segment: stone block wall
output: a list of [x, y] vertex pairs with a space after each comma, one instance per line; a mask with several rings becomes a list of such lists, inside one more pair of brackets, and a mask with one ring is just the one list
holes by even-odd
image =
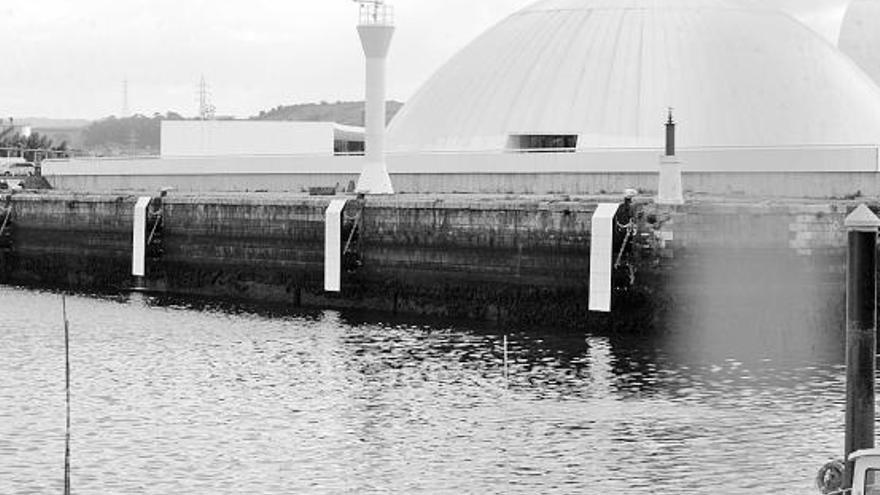
[[[123, 291], [136, 285], [168, 292], [307, 306], [355, 308], [480, 319], [574, 324], [586, 313], [589, 275], [589, 229], [595, 201], [574, 202], [526, 200], [410, 200], [370, 198], [364, 207], [359, 250], [364, 265], [359, 270], [344, 274], [341, 294], [323, 292], [324, 240], [324, 214], [331, 198], [247, 195], [167, 197], [163, 202], [163, 256], [147, 263], [147, 277], [137, 281], [130, 276], [132, 215], [136, 196], [100, 196], [48, 193], [42, 195], [20, 194], [13, 198], [16, 233], [13, 255], [5, 261], [5, 282]], [[344, 215], [352, 219], [360, 209], [356, 202], [349, 202]]]
[[129, 286], [131, 259], [131, 239], [133, 199], [123, 196], [61, 195], [43, 196], [22, 194], [12, 197], [14, 236], [12, 254], [5, 259], [4, 273], [10, 281], [56, 286], [71, 286], [115, 290]]
[[791, 348], [822, 340], [819, 335], [830, 330], [843, 332], [844, 322], [846, 235], [843, 225], [846, 214], [856, 206], [854, 201], [749, 201], [727, 200], [690, 201], [686, 206], [671, 210], [658, 210], [657, 214], [662, 220], [659, 230], [667, 233], [665, 265], [668, 275], [661, 284], [668, 326], [696, 335], [690, 340], [713, 339], [735, 346], [747, 341], [760, 341], [785, 329], [788, 341], [784, 343], [767, 343], [775, 348]]
[[[145, 280], [134, 280], [130, 274], [134, 195], [14, 194], [14, 249], [0, 257], [0, 282], [123, 291], [140, 284], [158, 291], [302, 306], [352, 308], [508, 322], [523, 326], [548, 325], [582, 331], [612, 327], [641, 328], [657, 324], [731, 332], [759, 332], [768, 325], [836, 325], [839, 319], [845, 252], [843, 221], [854, 201], [798, 201], [696, 200], [670, 210], [643, 201], [643, 232], [649, 241], [638, 258], [635, 286], [615, 297], [612, 315], [590, 314], [588, 307], [590, 223], [599, 198], [531, 198], [505, 199], [476, 196], [368, 198], [363, 212], [359, 251], [363, 264], [359, 270], [344, 274], [341, 294], [323, 292], [324, 214], [331, 198], [276, 195], [169, 196], [164, 202], [164, 255], [148, 264]], [[350, 201], [344, 216], [354, 219], [361, 207]]]

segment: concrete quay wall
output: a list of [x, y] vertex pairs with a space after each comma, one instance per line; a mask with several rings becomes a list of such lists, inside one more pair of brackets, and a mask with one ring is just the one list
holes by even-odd
[[[494, 320], [552, 317], [557, 322], [586, 312], [589, 274], [589, 225], [595, 202], [473, 201], [418, 199], [369, 200], [364, 213], [362, 243], [363, 268], [352, 274], [344, 274], [341, 294], [323, 292], [325, 211], [330, 198], [243, 195], [165, 197], [162, 257], [148, 262], [146, 278], [137, 282], [130, 276], [134, 195], [14, 194], [7, 199], [14, 213], [14, 247], [0, 266], [1, 282], [123, 291], [141, 283], [151, 289], [178, 293], [280, 303], [294, 306], [347, 307]], [[350, 203], [344, 214], [355, 215], [357, 204]]]
[[[131, 276], [132, 214], [136, 195], [30, 194], [11, 195], [5, 201], [14, 211], [14, 248], [0, 257], [0, 282], [124, 291], [139, 283], [158, 291], [286, 304], [291, 306], [354, 308], [573, 328], [628, 327], [668, 324], [690, 328], [716, 328], [721, 333], [751, 332], [796, 321], [801, 328], [835, 325], [842, 316], [843, 274], [845, 237], [841, 223], [853, 201], [753, 201], [725, 198], [694, 199], [682, 207], [663, 208], [642, 200], [640, 221], [644, 241], [635, 255], [636, 285], [615, 297], [611, 315], [588, 313], [591, 217], [598, 203], [616, 198], [445, 196], [403, 196], [367, 199], [360, 242], [363, 267], [344, 275], [341, 294], [323, 292], [324, 214], [331, 198], [265, 194], [196, 196], [170, 194], [164, 201], [164, 254], [148, 262], [146, 278], [138, 283]], [[352, 200], [343, 215], [354, 216], [359, 206]]]

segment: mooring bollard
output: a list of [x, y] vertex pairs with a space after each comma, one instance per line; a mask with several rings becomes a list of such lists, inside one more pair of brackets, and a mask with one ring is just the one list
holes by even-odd
[[[847, 217], [845, 223], [848, 240], [846, 283], [846, 368], [845, 459], [854, 451], [874, 447], [875, 378], [876, 330], [876, 246], [880, 219], [862, 203]], [[854, 462], [847, 460], [843, 488], [852, 488]]]

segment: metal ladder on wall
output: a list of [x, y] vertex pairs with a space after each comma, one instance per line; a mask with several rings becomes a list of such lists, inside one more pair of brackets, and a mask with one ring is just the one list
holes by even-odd
[[161, 206], [155, 210], [148, 209], [147, 220], [147, 227], [149, 231], [146, 242], [146, 256], [151, 259], [159, 259], [164, 253], [164, 244], [163, 239], [164, 235], [164, 212]]
[[343, 226], [344, 232], [347, 231], [346, 242], [343, 249], [342, 256], [342, 268], [349, 273], [353, 272], [363, 266], [363, 258], [360, 244], [365, 206], [365, 200], [359, 196], [357, 203], [359, 206], [356, 212], [351, 216], [345, 216]]
[[13, 225], [12, 218], [13, 209], [10, 203], [2, 210], [0, 210], [0, 217], [2, 217], [2, 221], [0, 221], [0, 250], [6, 251], [11, 250], [13, 246], [12, 233], [12, 229]]

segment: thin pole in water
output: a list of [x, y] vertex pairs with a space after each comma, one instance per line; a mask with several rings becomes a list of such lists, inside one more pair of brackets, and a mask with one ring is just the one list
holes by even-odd
[[504, 374], [504, 378], [507, 386], [509, 384], [508, 358], [508, 338], [506, 333], [503, 338], [503, 356]]
[[66, 429], [65, 450], [64, 473], [64, 495], [70, 495], [70, 373], [69, 350], [69, 324], [67, 319], [66, 304], [66, 297], [62, 296], [63, 317], [64, 325], [65, 351], [66, 404]]

